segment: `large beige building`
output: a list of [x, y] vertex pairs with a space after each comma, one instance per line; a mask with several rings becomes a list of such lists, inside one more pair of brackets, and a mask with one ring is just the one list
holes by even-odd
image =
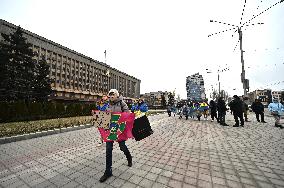
[[[91, 101], [95, 100], [103, 94], [108, 92], [112, 88], [117, 89], [123, 97], [136, 98], [140, 97], [140, 80], [116, 69], [104, 63], [98, 61], [60, 45], [54, 42], [37, 35], [26, 30], [23, 30], [28, 42], [32, 44], [33, 51], [36, 53], [36, 60], [43, 56], [45, 57], [50, 68], [49, 76], [52, 82], [51, 84], [53, 92], [51, 98], [54, 99], [72, 100], [87, 101]], [[15, 31], [17, 26], [0, 19], [0, 33], [8, 34]], [[2, 40], [1, 35], [0, 40]]]

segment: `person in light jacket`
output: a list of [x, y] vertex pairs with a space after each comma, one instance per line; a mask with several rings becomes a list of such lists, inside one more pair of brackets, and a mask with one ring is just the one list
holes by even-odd
[[279, 101], [278, 103], [278, 99], [274, 98], [272, 104], [271, 102], [268, 106], [268, 110], [270, 111], [273, 116], [275, 120], [275, 125], [276, 127], [280, 127], [281, 129], [284, 128], [284, 127], [280, 125], [280, 116], [283, 115], [284, 107]]
[[[129, 112], [129, 110], [127, 104], [123, 101], [123, 97], [118, 95], [120, 94], [118, 92], [116, 89], [111, 89], [109, 92], [109, 97], [110, 101], [107, 111], [114, 112]], [[106, 142], [106, 168], [103, 176], [101, 177], [99, 181], [101, 182], [105, 182], [108, 178], [112, 176], [112, 157], [113, 143], [115, 142]], [[132, 165], [132, 157], [125, 143], [125, 139], [124, 141], [118, 141], [120, 149], [124, 153], [126, 157], [128, 162], [128, 166], [131, 167]]]

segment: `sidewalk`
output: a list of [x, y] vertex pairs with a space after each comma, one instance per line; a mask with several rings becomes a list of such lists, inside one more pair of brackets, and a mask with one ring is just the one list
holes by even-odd
[[266, 116], [267, 125], [255, 121], [253, 114], [248, 115], [251, 122], [246, 123], [244, 128], [232, 128], [233, 122], [232, 115], [227, 115], [227, 122], [231, 127], [223, 127], [215, 122], [178, 119], [178, 117], [168, 117], [164, 114], [149, 117], [154, 134], [140, 142], [134, 140], [126, 141], [133, 157], [133, 167], [128, 167], [127, 162], [123, 154], [119, 149], [118, 144], [114, 144], [113, 157], [113, 176], [104, 183], [99, 183], [99, 179], [103, 174], [105, 166], [105, 145], [97, 147], [98, 130], [91, 128], [38, 138], [0, 145], [0, 187], [121, 187], [125, 188], [138, 187], [177, 187], [236, 187], [250, 187], [279, 188], [284, 186], [284, 131], [274, 127], [272, 118]]

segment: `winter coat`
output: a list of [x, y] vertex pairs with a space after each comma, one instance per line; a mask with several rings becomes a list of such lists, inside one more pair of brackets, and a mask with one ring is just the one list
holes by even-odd
[[184, 108], [183, 106], [183, 115], [187, 116], [189, 113], [189, 107], [185, 106]]
[[212, 100], [211, 99], [209, 106], [210, 104], [209, 108], [210, 106], [211, 112], [216, 112], [217, 111], [217, 107], [216, 103]]
[[226, 112], [227, 110], [226, 105], [224, 100], [220, 99], [219, 99], [217, 103], [217, 108], [218, 112]]
[[284, 111], [284, 107], [281, 103], [277, 102], [272, 102], [274, 103], [270, 103], [268, 106], [268, 110], [271, 112], [276, 112], [279, 114], [277, 115], [282, 115]]
[[260, 102], [253, 102], [251, 106], [252, 111], [259, 114], [260, 113], [264, 112], [264, 107], [262, 103]]
[[147, 112], [148, 111], [148, 107], [146, 103], [144, 102], [140, 103], [139, 105], [139, 103], [137, 104], [132, 106], [131, 110], [132, 112], [137, 111], [141, 110], [139, 111], [143, 112]]
[[123, 97], [121, 95], [120, 97], [116, 99], [116, 100], [112, 102], [111, 100], [107, 109], [107, 111], [114, 112], [128, 112], [129, 110], [127, 104], [123, 101]]
[[233, 112], [234, 113], [240, 114], [244, 112], [243, 109], [243, 101], [242, 101], [238, 98], [235, 99], [229, 103], [230, 108]]
[[248, 105], [243, 101], [242, 100], [242, 104], [243, 112], [244, 112], [248, 110], [249, 110]]
[[106, 103], [101, 103], [96, 106], [97, 110], [104, 111], [106, 111], [109, 106], [109, 101], [104, 102]]
[[170, 105], [167, 109], [167, 112], [171, 112], [171, 108]]

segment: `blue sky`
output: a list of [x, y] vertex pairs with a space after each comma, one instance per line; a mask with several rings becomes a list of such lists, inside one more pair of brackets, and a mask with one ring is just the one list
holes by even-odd
[[[138, 78], [141, 79], [141, 93], [162, 90], [173, 91], [176, 87], [176, 91], [182, 98], [186, 98], [185, 83], [186, 77], [197, 72], [204, 75], [206, 89], [208, 95], [212, 84], [217, 90], [217, 70], [228, 67], [231, 69], [220, 74], [221, 88], [227, 90], [230, 95], [242, 94], [242, 86], [240, 80], [241, 66], [239, 48], [233, 53], [233, 50], [238, 40], [238, 35], [232, 37], [233, 31], [207, 38], [209, 34], [230, 28], [229, 26], [209, 22], [210, 19], [238, 25], [241, 19], [244, 0], [208, 0], [200, 1], [178, 0], [145, 0], [141, 1], [125, 0], [116, 1], [112, 0], [98, 1], [84, 0], [80, 1], [64, 0], [57, 1], [53, 0], [48, 1], [38, 0], [0, 0], [0, 18], [24, 28], [32, 32], [100, 61], [104, 61], [104, 51], [107, 50], [107, 64]], [[251, 90], [269, 87], [274, 90], [284, 89], [284, 63], [284, 2], [274, 7], [256, 19], [252, 23], [263, 21], [264, 25], [252, 26], [243, 31], [244, 43], [243, 41], [244, 57], [247, 77], [250, 81]], [[251, 0], [246, 3], [243, 19], [245, 21], [279, 1], [280, 0]], [[212, 70], [210, 74], [203, 74], [206, 69]], [[282, 84], [272, 85], [279, 82]]]

